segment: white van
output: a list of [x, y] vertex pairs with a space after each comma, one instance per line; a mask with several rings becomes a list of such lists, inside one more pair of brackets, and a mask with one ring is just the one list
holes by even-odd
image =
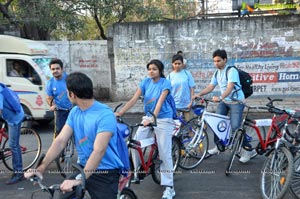
[[[47, 46], [39, 42], [6, 35], [0, 35], [0, 81], [9, 87], [17, 93], [21, 101], [25, 113], [29, 114], [37, 121], [41, 123], [49, 123], [53, 118], [53, 112], [49, 111], [49, 107], [46, 101], [46, 96], [45, 87], [47, 80], [51, 78], [52, 75], [48, 65], [52, 57], [47, 55], [48, 51]], [[12, 70], [17, 67], [18, 64], [20, 68], [20, 75], [16, 75], [16, 70]]]

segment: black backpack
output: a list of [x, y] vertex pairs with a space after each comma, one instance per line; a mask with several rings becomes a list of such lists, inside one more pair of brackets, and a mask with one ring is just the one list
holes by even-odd
[[[252, 86], [253, 82], [252, 78], [250, 74], [240, 69], [239, 69], [235, 66], [228, 66], [226, 70], [226, 80], [228, 79], [227, 74], [229, 69], [233, 67], [234, 68], [238, 71], [239, 75], [240, 82], [241, 86], [242, 87], [238, 89], [234, 89], [237, 90], [234, 92], [236, 92], [241, 89], [243, 89], [242, 90], [244, 94], [245, 98], [247, 98], [253, 94], [253, 88]], [[217, 72], [219, 71], [216, 71], [215, 75], [215, 79], [217, 76]], [[237, 85], [236, 82], [235, 84]]]

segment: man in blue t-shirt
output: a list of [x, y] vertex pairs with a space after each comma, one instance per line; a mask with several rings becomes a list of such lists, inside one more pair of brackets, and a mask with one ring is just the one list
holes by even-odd
[[[242, 116], [245, 105], [231, 99], [234, 98], [241, 101], [245, 100], [244, 94], [241, 89], [237, 89], [234, 87], [241, 88], [240, 81], [238, 71], [233, 67], [229, 69], [226, 76], [227, 66], [227, 54], [225, 50], [217, 49], [213, 54], [213, 60], [215, 65], [217, 69], [217, 75], [213, 75], [210, 84], [200, 92], [197, 96], [199, 97], [207, 94], [213, 91], [216, 86], [219, 85], [221, 93], [220, 97], [214, 96], [212, 100], [219, 103], [216, 112], [218, 114], [225, 115], [229, 114], [232, 132], [236, 130], [240, 127], [242, 120]], [[240, 161], [244, 163], [250, 160], [251, 153], [248, 149], [252, 148], [245, 140], [243, 145], [244, 149], [241, 156]], [[225, 146], [222, 145], [216, 135], [214, 135], [214, 140], [217, 145], [207, 152], [212, 155], [225, 150]]]
[[[74, 135], [76, 148], [78, 152], [78, 163], [83, 167], [86, 177], [86, 187], [92, 199], [117, 199], [119, 176], [120, 176], [119, 171], [124, 166], [117, 153], [117, 125], [115, 116], [111, 109], [107, 106], [97, 101], [93, 97], [93, 85], [91, 79], [84, 74], [79, 72], [75, 72], [70, 74], [66, 79], [68, 95], [71, 102], [76, 105], [70, 112], [69, 116], [61, 132], [56, 138], [49, 149], [41, 165], [35, 170], [30, 170], [25, 175], [26, 179], [34, 175], [34, 174], [42, 177], [42, 174], [55, 158], [59, 155], [66, 145], [71, 136]], [[63, 192], [71, 192], [73, 187], [79, 185], [81, 182], [77, 175], [76, 179], [65, 180], [60, 187]]]
[[72, 104], [69, 100], [67, 95], [66, 82], [66, 78], [67, 76], [63, 69], [63, 64], [61, 60], [57, 59], [52, 59], [49, 64], [49, 67], [53, 76], [47, 83], [46, 89], [47, 97], [47, 101], [50, 107], [50, 111], [55, 111], [55, 127], [54, 138], [58, 135], [66, 121], [70, 110], [72, 108]]
[[14, 184], [22, 180], [23, 178], [23, 172], [22, 174], [23, 169], [22, 156], [19, 143], [21, 127], [21, 124], [23, 120], [24, 116], [24, 112], [22, 107], [21, 106], [21, 111], [17, 113], [13, 110], [12, 109], [7, 101], [8, 100], [4, 98], [2, 93], [3, 87], [0, 86], [0, 114], [3, 119], [7, 122], [8, 126], [9, 142], [9, 146], [11, 150], [12, 154], [13, 175], [12, 176], [6, 183], [7, 185]]

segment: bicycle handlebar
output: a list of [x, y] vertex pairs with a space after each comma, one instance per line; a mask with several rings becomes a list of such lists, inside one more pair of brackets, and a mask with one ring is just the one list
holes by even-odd
[[[144, 125], [140, 123], [138, 124], [132, 125], [125, 122], [124, 121], [122, 117], [123, 116], [118, 116], [116, 117], [118, 122], [123, 123], [132, 128], [140, 126], [142, 126]], [[157, 119], [155, 115], [152, 111], [148, 111], [147, 113], [148, 113], [152, 116], [153, 120], [154, 121], [150, 123], [146, 126], [153, 127], [157, 126]], [[114, 109], [114, 113], [115, 112], [117, 111], [119, 107], [121, 107], [123, 103], [118, 104]]]
[[[84, 194], [83, 194], [85, 189], [86, 183], [86, 177], [84, 172], [82, 168], [77, 164], [74, 164], [73, 162], [72, 166], [74, 169], [79, 171], [79, 175], [81, 175], [80, 181], [81, 179], [81, 184], [72, 188], [74, 189], [72, 190], [76, 191], [76, 198], [82, 198]], [[54, 191], [60, 190], [60, 185], [62, 184], [55, 184], [48, 186], [47, 186], [42, 183], [42, 179], [35, 175], [29, 179], [31, 180], [29, 181], [36, 183], [40, 186], [41, 190], [47, 190], [53, 197]], [[37, 169], [41, 164], [45, 156], [45, 154], [42, 154], [37, 163], [35, 168]]]

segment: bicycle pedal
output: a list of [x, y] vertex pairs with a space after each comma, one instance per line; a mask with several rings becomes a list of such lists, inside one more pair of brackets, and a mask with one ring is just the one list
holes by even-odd
[[152, 163], [157, 164], [161, 164], [162, 162], [162, 160], [159, 160], [157, 159], [152, 161], [154, 162]]

